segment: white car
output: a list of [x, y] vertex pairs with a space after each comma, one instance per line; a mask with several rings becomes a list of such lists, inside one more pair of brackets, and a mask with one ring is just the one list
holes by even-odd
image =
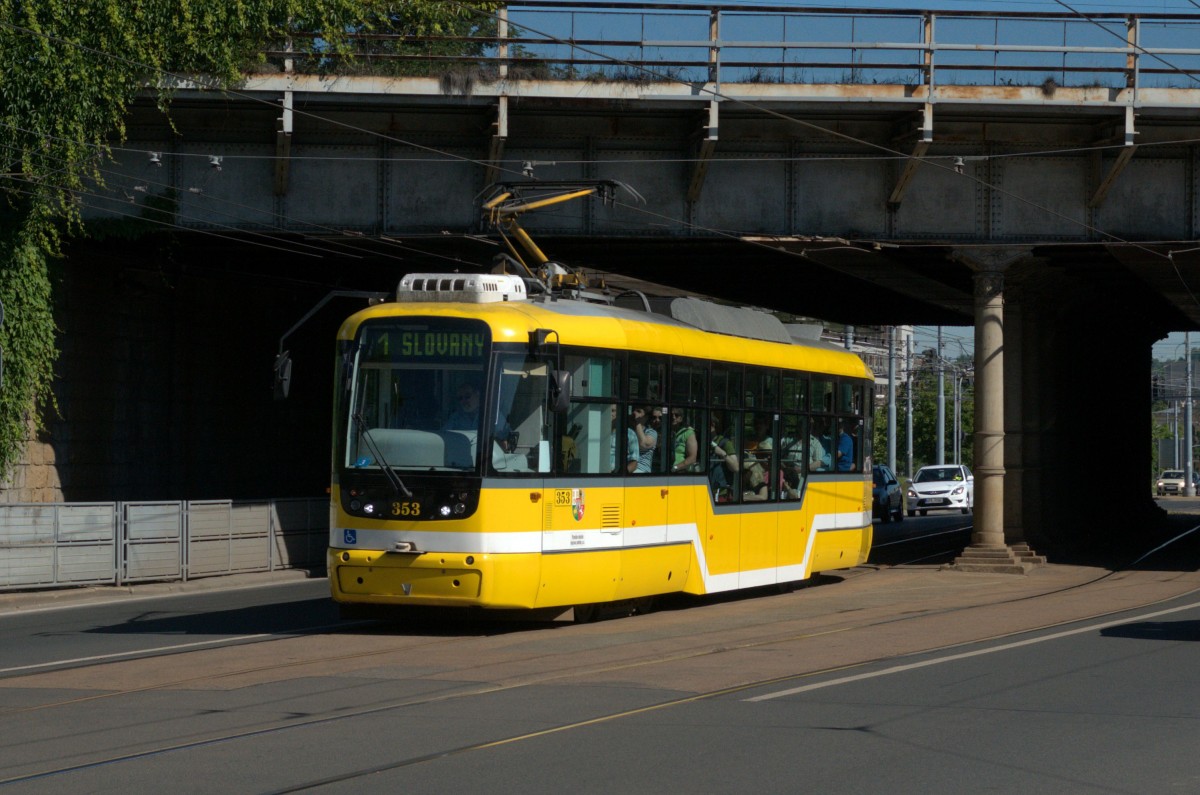
[[967, 466], [957, 465], [931, 465], [919, 469], [908, 484], [906, 510], [909, 517], [918, 513], [923, 516], [930, 510], [959, 510], [964, 514], [970, 513], [973, 507], [973, 476]]
[[[1162, 472], [1156, 482], [1156, 496], [1163, 496], [1168, 494], [1177, 495], [1185, 495], [1186, 470], [1167, 470]], [[1200, 473], [1193, 472], [1192, 478], [1195, 493], [1200, 495]]]
[[1186, 481], [1184, 470], [1167, 470], [1162, 472], [1156, 482], [1156, 492], [1157, 496], [1162, 496], [1168, 494], [1180, 495], [1184, 493], [1184, 485]]

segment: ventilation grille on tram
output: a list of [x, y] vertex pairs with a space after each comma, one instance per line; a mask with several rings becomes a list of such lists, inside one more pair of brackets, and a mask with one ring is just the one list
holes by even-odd
[[415, 273], [403, 276], [397, 291], [397, 301], [434, 301], [482, 303], [526, 300], [527, 296], [524, 282], [519, 276], [502, 274], [455, 274]]

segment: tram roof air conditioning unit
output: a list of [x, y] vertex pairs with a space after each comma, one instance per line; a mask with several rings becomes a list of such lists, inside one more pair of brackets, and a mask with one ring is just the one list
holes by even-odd
[[527, 299], [525, 283], [519, 276], [506, 274], [469, 274], [413, 273], [403, 277], [399, 285], [396, 298], [398, 302], [450, 302], [481, 303], [523, 301]]

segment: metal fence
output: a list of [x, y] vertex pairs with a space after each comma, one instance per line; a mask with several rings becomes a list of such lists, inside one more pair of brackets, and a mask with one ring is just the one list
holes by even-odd
[[828, 84], [896, 84], [950, 86], [1080, 86], [1113, 88], [1196, 87], [1200, 82], [1200, 15], [1180, 13], [1079, 13], [1065, 8], [1059, 13], [812, 8], [724, 3], [589, 2], [512, 0], [496, 11], [482, 11], [450, 33], [420, 35], [380, 27], [351, 36], [345, 51], [331, 51], [321, 31], [296, 30], [287, 46], [265, 53], [274, 65], [287, 71], [415, 76], [445, 74], [447, 69], [472, 68], [481, 79], [634, 81], [641, 82]]
[[189, 579], [238, 573], [324, 566], [328, 532], [328, 499], [288, 499], [256, 502], [202, 501], [14, 504], [0, 505], [0, 590], [10, 590]]

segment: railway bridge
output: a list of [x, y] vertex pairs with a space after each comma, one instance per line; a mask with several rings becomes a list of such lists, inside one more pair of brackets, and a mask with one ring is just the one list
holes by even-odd
[[333, 302], [288, 341], [300, 360], [294, 400], [282, 408], [267, 402], [269, 363], [279, 336], [328, 289], [392, 289], [404, 271], [487, 268], [500, 248], [478, 221], [481, 200], [494, 182], [616, 180], [630, 187], [610, 201], [577, 202], [528, 219], [528, 228], [552, 257], [607, 276], [850, 324], [975, 325], [977, 547], [1026, 544], [1046, 553], [1117, 541], [1153, 521], [1157, 511], [1146, 488], [1150, 345], [1169, 331], [1200, 328], [1200, 50], [1190, 48], [1200, 16], [811, 11], [767, 7], [513, 2], [498, 14], [488, 40], [465, 56], [433, 59], [379, 46], [353, 65], [308, 58], [283, 45], [236, 90], [217, 92], [182, 81], [166, 118], [149, 99], [133, 108], [124, 142], [104, 169], [106, 185], [80, 197], [93, 234], [73, 246], [63, 266], [64, 340], [61, 416], [32, 457], [54, 469], [59, 498], [83, 499], [129, 487], [141, 498], [275, 493], [324, 473], [331, 329], [351, 307]]

